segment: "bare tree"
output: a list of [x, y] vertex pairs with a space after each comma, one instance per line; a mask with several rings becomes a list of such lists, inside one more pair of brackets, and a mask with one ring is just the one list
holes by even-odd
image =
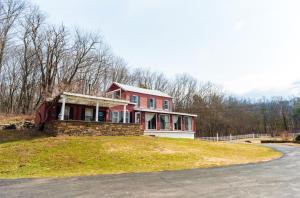
[[20, 0], [0, 0], [0, 74], [2, 69], [5, 55], [5, 51], [8, 43], [11, 38], [10, 35], [11, 31], [14, 27], [15, 23], [19, 16], [21, 14], [25, 7], [25, 5], [24, 1]]

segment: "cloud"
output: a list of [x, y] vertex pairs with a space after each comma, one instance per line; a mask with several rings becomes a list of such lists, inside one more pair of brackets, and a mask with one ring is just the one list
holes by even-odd
[[234, 25], [234, 29], [235, 31], [239, 31], [243, 29], [244, 29], [245, 25], [246, 27], [246, 22], [244, 20], [241, 20], [237, 21]]

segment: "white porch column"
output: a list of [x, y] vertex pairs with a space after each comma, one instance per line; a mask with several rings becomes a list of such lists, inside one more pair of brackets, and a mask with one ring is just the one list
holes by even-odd
[[64, 120], [65, 108], [65, 96], [62, 96], [62, 103], [60, 115], [61, 115], [60, 118], [60, 120]]
[[99, 102], [97, 100], [96, 107], [96, 111], [95, 115], [96, 113], [95, 117], [95, 121], [98, 122], [98, 118], [99, 106]]
[[124, 105], [123, 108], [123, 123], [126, 123], [126, 109], [127, 105]]

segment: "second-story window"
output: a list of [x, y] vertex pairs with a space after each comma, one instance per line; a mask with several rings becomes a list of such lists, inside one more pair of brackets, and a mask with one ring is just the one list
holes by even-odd
[[156, 102], [154, 98], [149, 98], [148, 101], [148, 108], [153, 109], [157, 108], [156, 107]]
[[165, 110], [169, 110], [169, 101], [168, 100], [164, 100], [163, 105], [163, 109]]
[[139, 106], [139, 96], [133, 95], [132, 95], [130, 99], [130, 102], [134, 103]]

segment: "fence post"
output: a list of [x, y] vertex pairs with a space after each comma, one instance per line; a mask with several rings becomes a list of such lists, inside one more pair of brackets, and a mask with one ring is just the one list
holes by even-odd
[[216, 134], [217, 142], [219, 141], [219, 137], [218, 133]]
[[232, 135], [230, 133], [230, 141], [232, 141]]
[[253, 139], [255, 139], [255, 134], [253, 132]]

